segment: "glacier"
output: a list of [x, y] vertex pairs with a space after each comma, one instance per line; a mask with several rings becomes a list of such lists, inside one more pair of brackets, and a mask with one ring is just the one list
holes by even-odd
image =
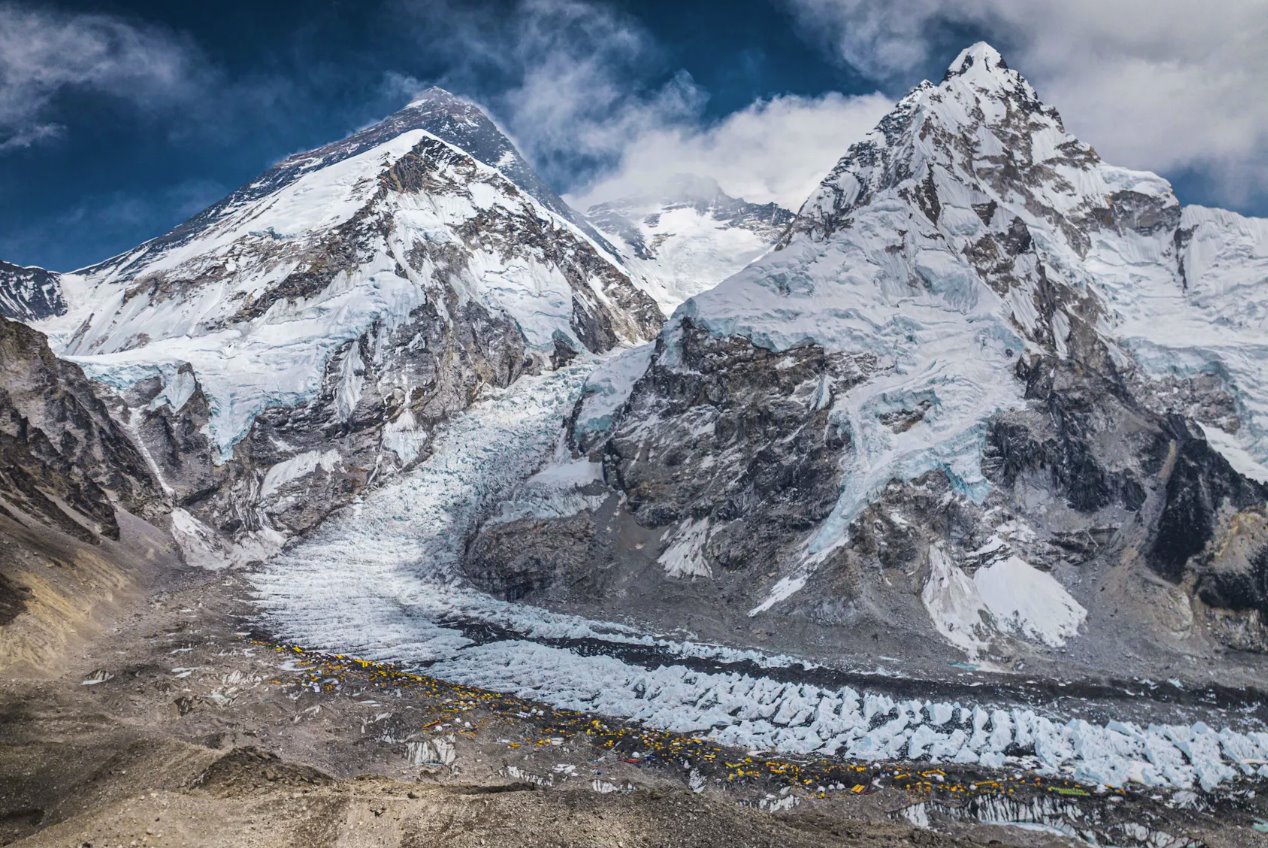
[[[700, 670], [700, 659], [721, 664], [743, 660], [756, 669], [815, 668], [790, 657], [655, 636], [629, 624], [591, 620], [496, 599], [467, 585], [457, 567], [464, 540], [481, 515], [492, 511], [525, 479], [559, 474], [560, 423], [564, 410], [575, 403], [594, 364], [591, 360], [542, 377], [527, 377], [456, 415], [441, 432], [431, 458], [393, 482], [366, 494], [258, 568], [251, 577], [266, 624], [280, 637], [308, 647], [398, 663], [449, 680], [509, 693], [559, 707], [634, 721], [748, 750], [867, 760], [905, 759], [1027, 769], [1093, 784], [1212, 789], [1239, 778], [1268, 777], [1268, 733], [1252, 728], [1214, 728], [1206, 724], [1094, 722], [1075, 716], [1048, 715], [1029, 706], [895, 698], [882, 692], [792, 682], [752, 672]], [[1034, 618], [1030, 608], [1012, 608], [1001, 594], [1040, 579], [1058, 597], [1048, 578], [1015, 563], [983, 576], [976, 589], [997, 613], [1017, 616], [1017, 625], [1056, 629], [1041, 634], [1058, 639], [1069, 625]], [[661, 659], [647, 666], [623, 660], [621, 648], [651, 646]], [[473, 638], [472, 625], [495, 625], [500, 636]], [[586, 485], [591, 475], [565, 470], [564, 481]], [[585, 652], [568, 647], [568, 640], [588, 640]], [[595, 653], [594, 643], [607, 644], [610, 652]], [[688, 527], [681, 535], [688, 538], [701, 529]]]

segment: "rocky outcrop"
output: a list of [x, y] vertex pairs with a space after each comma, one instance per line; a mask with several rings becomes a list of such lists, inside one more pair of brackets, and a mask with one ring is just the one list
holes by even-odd
[[[787, 541], [816, 526], [830, 514], [840, 488], [839, 452], [848, 449], [850, 436], [829, 422], [832, 392], [846, 392], [876, 366], [872, 358], [829, 353], [819, 346], [807, 345], [776, 353], [739, 338], [718, 338], [683, 320], [677, 341], [681, 367], [653, 371], [634, 393], [602, 451], [604, 477], [626, 496], [629, 509], [638, 522], [658, 528], [700, 521], [710, 526], [703, 558], [720, 569], [735, 571], [780, 558]], [[697, 460], [705, 454], [712, 459], [705, 465]]]
[[67, 310], [60, 288], [59, 274], [35, 266], [20, 266], [0, 260], [0, 316], [19, 321], [32, 321], [62, 314]]
[[116, 510], [123, 509], [138, 515], [155, 515], [163, 496], [141, 453], [112, 417], [94, 387], [78, 366], [55, 357], [42, 334], [20, 323], [0, 318], [0, 449], [0, 513], [20, 524], [35, 523], [46, 525], [83, 541], [120, 538]]
[[105, 610], [161, 569], [180, 563], [163, 527], [166, 523], [167, 501], [144, 457], [125, 429], [116, 422], [92, 381], [77, 366], [54, 357], [43, 335], [20, 323], [0, 317], [0, 668], [45, 674], [70, 643], [97, 633]]

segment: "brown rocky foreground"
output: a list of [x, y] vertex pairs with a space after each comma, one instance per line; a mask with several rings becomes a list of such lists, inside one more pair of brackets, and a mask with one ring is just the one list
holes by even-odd
[[[914, 801], [911, 792], [892, 785], [875, 791], [818, 793], [815, 786], [792, 788], [787, 781], [727, 779], [746, 767], [721, 767], [694, 787], [679, 763], [636, 758], [609, 733], [594, 734], [551, 725], [557, 717], [524, 702], [518, 711], [492, 695], [434, 682], [399, 687], [375, 665], [346, 662], [335, 668], [302, 652], [263, 643], [251, 628], [251, 611], [242, 579], [230, 573], [184, 573], [165, 589], [123, 606], [119, 618], [90, 640], [70, 643], [72, 651], [57, 667], [11, 669], [0, 686], [0, 845], [95, 846], [626, 846], [945, 846], [995, 844], [1030, 847], [1076, 844], [1062, 836], [1037, 830], [958, 823], [938, 832], [895, 821], [897, 812]], [[1201, 833], [1204, 845], [1243, 845], [1256, 833]]]

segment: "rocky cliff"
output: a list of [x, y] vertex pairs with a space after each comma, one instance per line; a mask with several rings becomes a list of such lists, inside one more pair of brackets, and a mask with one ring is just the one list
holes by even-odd
[[76, 365], [55, 358], [43, 335], [22, 324], [0, 317], [0, 668], [21, 664], [38, 671], [74, 637], [93, 632], [92, 618], [163, 564], [173, 565], [179, 562], [165, 534], [166, 501], [157, 481], [129, 434], [114, 421], [97, 388]]

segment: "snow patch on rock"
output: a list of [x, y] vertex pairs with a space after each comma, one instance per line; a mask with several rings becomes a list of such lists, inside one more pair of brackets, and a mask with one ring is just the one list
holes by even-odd
[[709, 519], [692, 520], [688, 518], [670, 534], [670, 542], [658, 559], [668, 577], [678, 579], [698, 577], [708, 579], [713, 575], [705, 558], [703, 549], [709, 534]]
[[994, 634], [1003, 633], [1058, 648], [1075, 636], [1087, 612], [1054, 577], [1035, 568], [1014, 554], [1008, 554], [978, 568], [970, 578], [941, 546], [934, 545], [929, 552], [929, 574], [921, 593], [921, 599], [935, 627], [945, 640], [974, 658], [987, 650]]
[[265, 474], [261, 483], [260, 492], [262, 497], [270, 497], [277, 494], [280, 489], [287, 484], [306, 477], [319, 469], [330, 471], [341, 465], [342, 459], [338, 451], [332, 449], [323, 451], [309, 451], [301, 453], [270, 467]]

